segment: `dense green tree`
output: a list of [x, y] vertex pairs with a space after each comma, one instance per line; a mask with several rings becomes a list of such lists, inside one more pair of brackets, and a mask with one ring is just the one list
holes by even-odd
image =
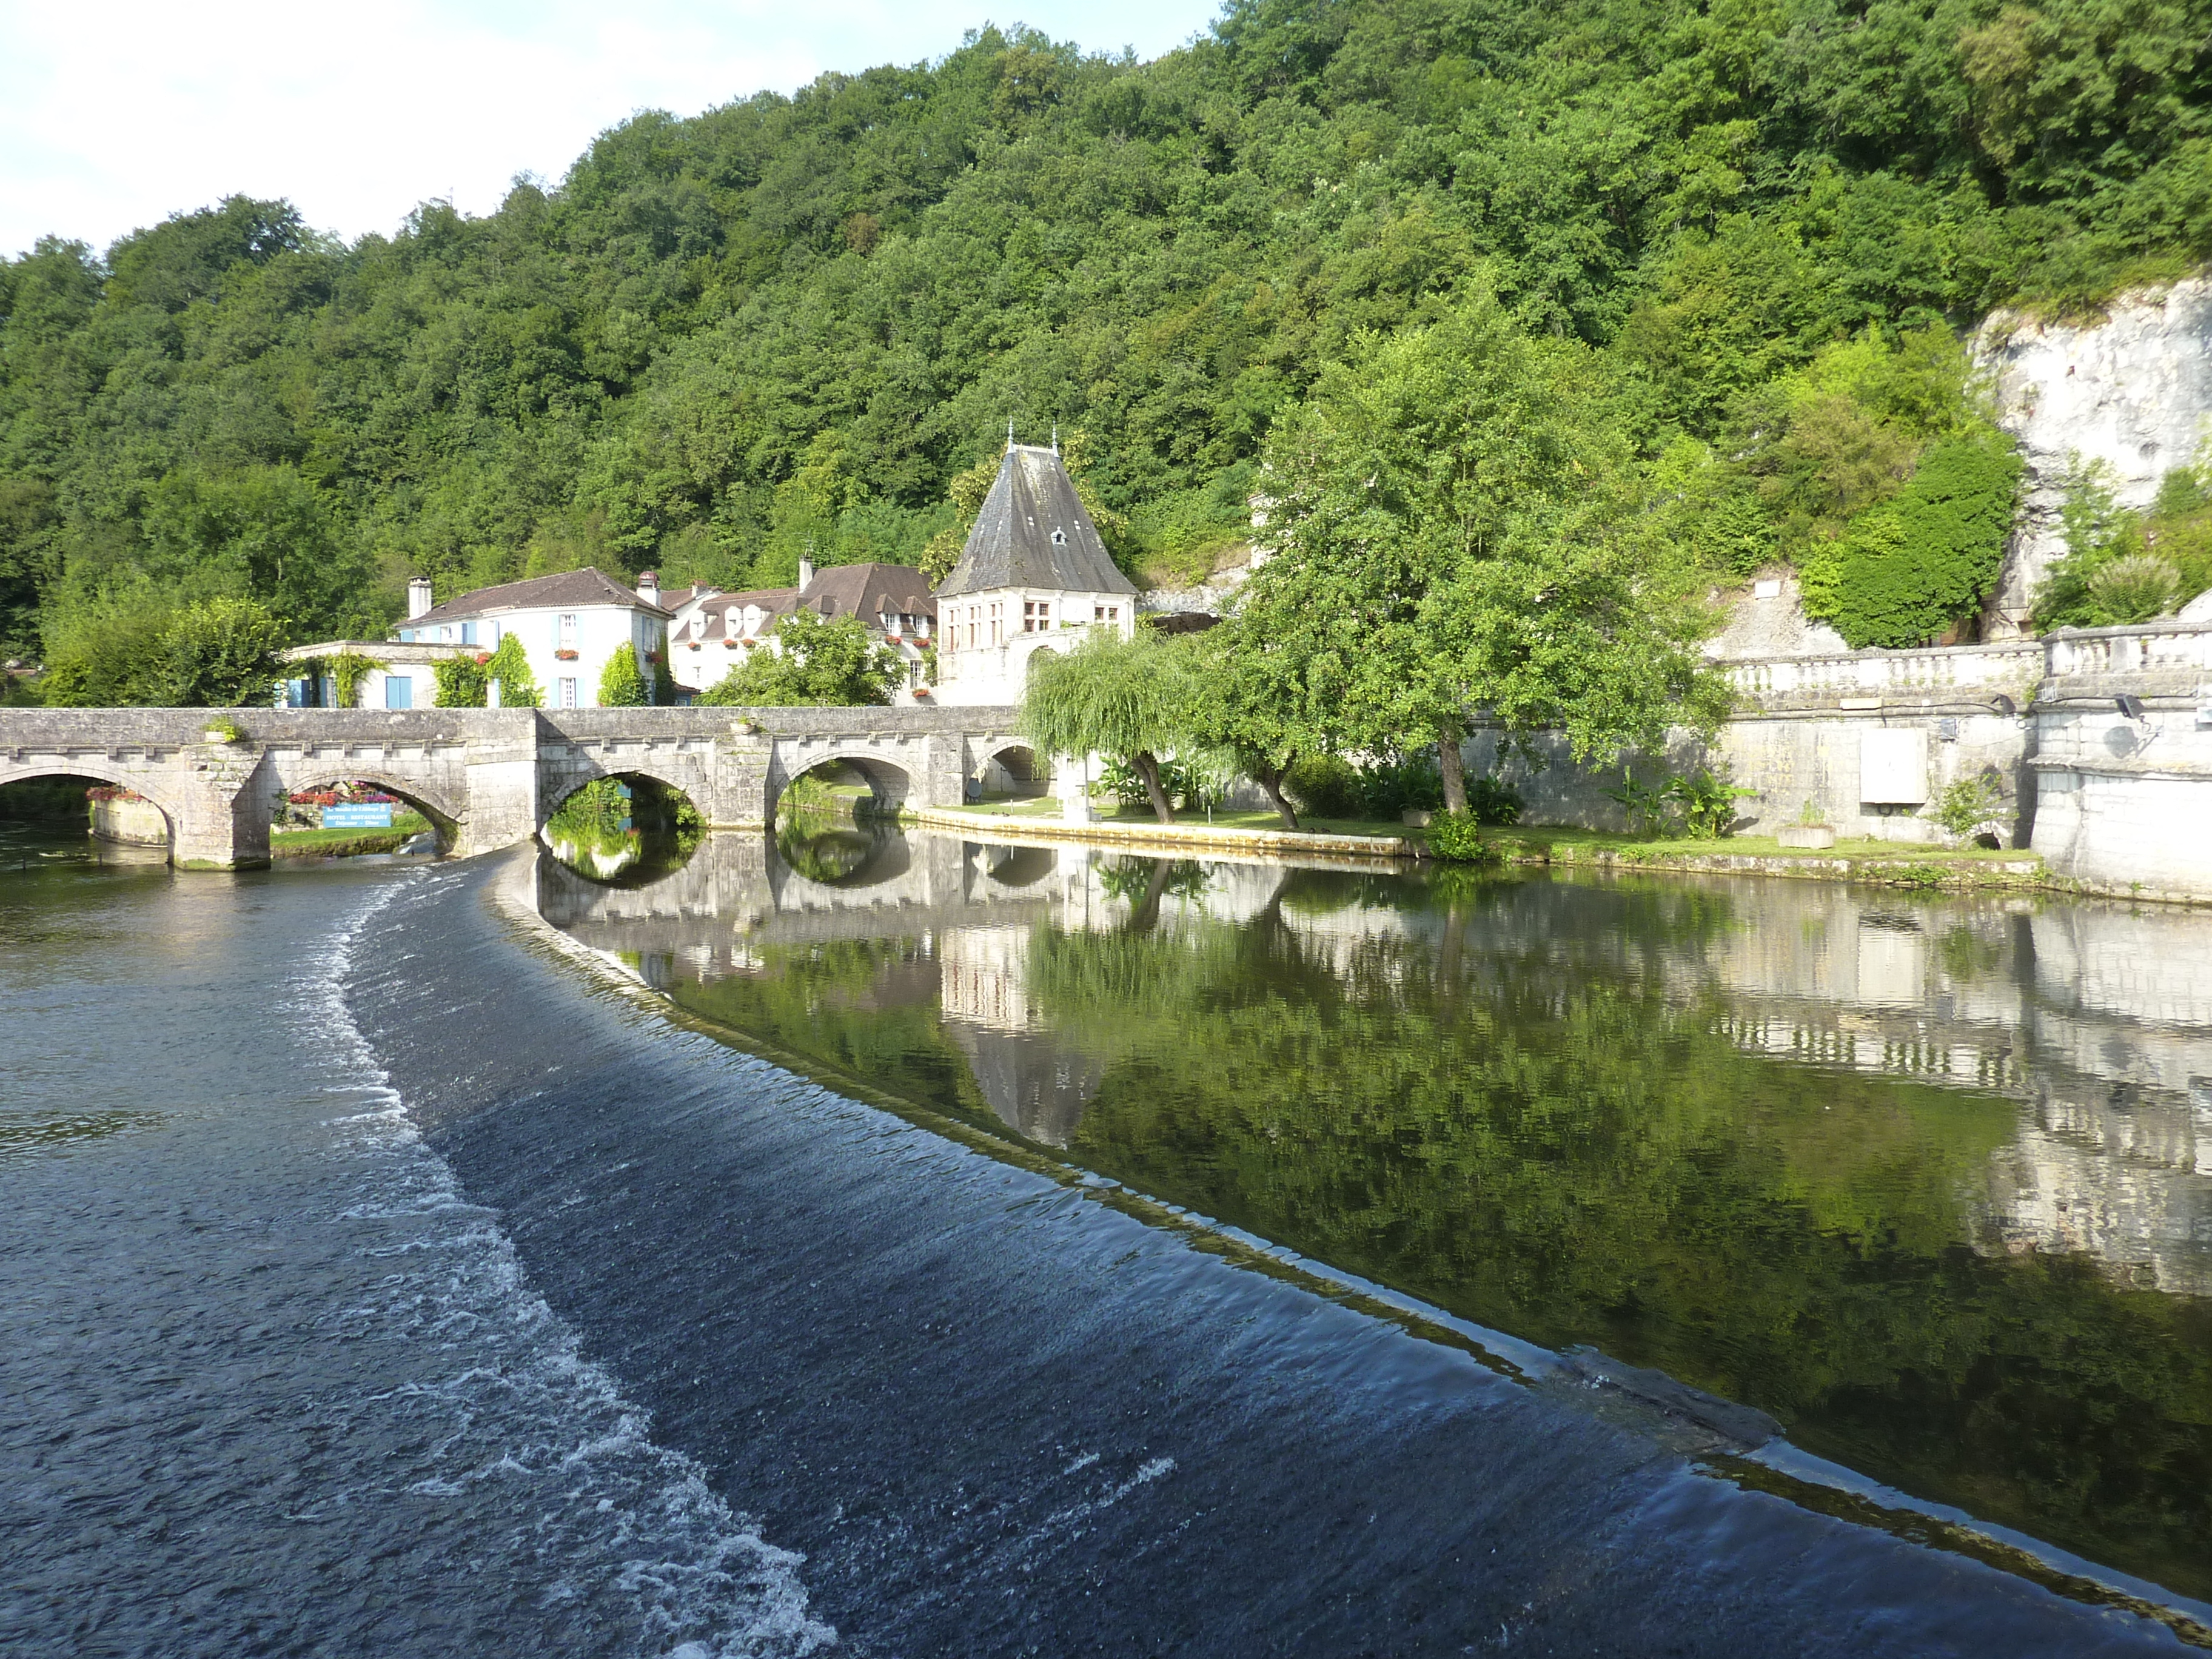
[[617, 647], [603, 668], [598, 690], [597, 705], [603, 707], [630, 707], [645, 705], [651, 702], [651, 682], [641, 671], [634, 646], [627, 641]]
[[1694, 595], [1692, 563], [1665, 533], [1629, 439], [1612, 418], [1604, 369], [1586, 347], [1529, 337], [1492, 297], [1476, 291], [1431, 325], [1357, 339], [1346, 361], [1327, 367], [1309, 400], [1278, 422], [1268, 447], [1269, 532], [1280, 549], [1249, 584], [1237, 636], [1297, 727], [1327, 733], [1334, 747], [1401, 754], [1437, 744], [1448, 810], [1468, 805], [1459, 746], [1478, 710], [1514, 733], [1563, 726], [1579, 758], [1609, 759], [1623, 747], [1654, 744], [1672, 720], [1715, 720], [1725, 706], [1694, 647], [1706, 622]]
[[811, 611], [796, 611], [777, 620], [775, 637], [780, 650], [756, 649], [706, 693], [701, 701], [712, 705], [745, 707], [865, 706], [889, 704], [906, 671], [900, 659], [856, 616], [826, 619]]

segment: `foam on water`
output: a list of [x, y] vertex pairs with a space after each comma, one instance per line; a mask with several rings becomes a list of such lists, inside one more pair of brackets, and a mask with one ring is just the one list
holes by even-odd
[[411, 1378], [390, 1395], [339, 1407], [346, 1415], [373, 1407], [400, 1418], [404, 1430], [380, 1480], [382, 1493], [479, 1506], [489, 1498], [509, 1512], [507, 1548], [545, 1567], [548, 1605], [620, 1595], [633, 1602], [639, 1651], [696, 1659], [805, 1655], [836, 1644], [836, 1632], [810, 1614], [798, 1554], [772, 1546], [710, 1490], [696, 1462], [653, 1443], [647, 1415], [624, 1398], [611, 1376], [581, 1355], [575, 1334], [531, 1288], [495, 1213], [469, 1200], [443, 1159], [426, 1144], [346, 1008], [344, 989], [359, 941], [399, 886], [384, 886], [332, 939], [328, 960], [299, 985], [289, 1008], [319, 1062], [332, 1107], [326, 1156], [346, 1167], [332, 1220], [360, 1230], [359, 1252], [381, 1263], [371, 1298], [331, 1312], [322, 1323], [331, 1340], [404, 1340], [416, 1354]]

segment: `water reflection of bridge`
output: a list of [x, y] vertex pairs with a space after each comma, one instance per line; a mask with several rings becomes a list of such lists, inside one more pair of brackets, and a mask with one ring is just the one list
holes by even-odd
[[998, 1116], [1030, 1139], [1065, 1146], [1106, 1070], [1092, 1034], [1054, 1029], [1030, 996], [1029, 962], [1036, 928], [1103, 933], [1141, 927], [1170, 938], [1257, 926], [1340, 976], [1408, 985], [1453, 975], [1567, 993], [1595, 977], [1652, 987], [1743, 1048], [1784, 1060], [1980, 1091], [2016, 1102], [2019, 1127], [1968, 1199], [1981, 1249], [2087, 1253], [2122, 1277], [2212, 1295], [2212, 924], [2191, 913], [2112, 904], [1932, 898], [1821, 884], [1754, 880], [1495, 883], [1454, 905], [1406, 903], [1396, 878], [1376, 885], [1276, 866], [1182, 864], [1163, 883], [1160, 867], [1077, 848], [1012, 848], [890, 834], [834, 882], [802, 875], [762, 836], [714, 836], [684, 868], [647, 887], [599, 888], [548, 863], [540, 878], [544, 914], [586, 944], [623, 957], [651, 982], [764, 971], [763, 948], [903, 935], [922, 942], [923, 970], [883, 993], [938, 1002], [937, 1012]]

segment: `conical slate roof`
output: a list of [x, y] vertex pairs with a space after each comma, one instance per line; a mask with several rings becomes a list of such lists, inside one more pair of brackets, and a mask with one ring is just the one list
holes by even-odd
[[937, 591], [941, 598], [1006, 588], [1134, 594], [1135, 586], [1115, 566], [1055, 451], [1040, 447], [1010, 445], [957, 566]]

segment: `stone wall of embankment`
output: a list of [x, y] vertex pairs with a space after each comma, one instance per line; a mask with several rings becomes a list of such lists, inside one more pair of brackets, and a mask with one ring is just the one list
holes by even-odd
[[[1930, 815], [1952, 785], [1981, 776], [1996, 782], [2002, 806], [1975, 830], [2005, 847], [2032, 848], [2054, 872], [2103, 887], [2212, 897], [2212, 629], [2166, 623], [2126, 629], [2061, 631], [2039, 640], [1912, 651], [1880, 651], [1729, 664], [1736, 713], [1710, 743], [1686, 729], [1671, 733], [1666, 756], [1633, 763], [1643, 782], [1708, 767], [1754, 793], [1741, 804], [1746, 828], [1765, 835], [1808, 817], [1833, 826], [1838, 836], [1935, 845], [1951, 839]], [[1577, 764], [1562, 738], [1540, 739], [1533, 763], [1493, 731], [1477, 731], [1466, 748], [1470, 771], [1496, 771], [1522, 793], [1525, 823], [1617, 830], [1632, 828], [1626, 809], [1607, 793], [1620, 787], [1622, 770]]]

